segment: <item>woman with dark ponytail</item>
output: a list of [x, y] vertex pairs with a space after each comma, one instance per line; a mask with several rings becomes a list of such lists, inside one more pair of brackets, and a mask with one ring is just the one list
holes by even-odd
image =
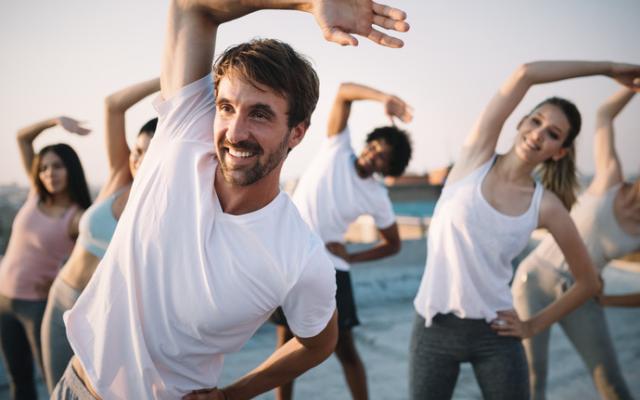
[[17, 139], [24, 169], [31, 179], [31, 188], [26, 201], [17, 214], [13, 222], [11, 235], [5, 256], [0, 264], [0, 348], [10, 377], [12, 399], [37, 399], [34, 369], [34, 358], [38, 366], [42, 367], [40, 329], [49, 289], [61, 265], [70, 253], [78, 233], [79, 220], [83, 210], [90, 206], [91, 201], [84, 173], [78, 156], [70, 146], [61, 143], [43, 147], [37, 155], [33, 147], [33, 141], [44, 131], [57, 125], [69, 132], [84, 135], [90, 132], [74, 119], [63, 116], [45, 120], [21, 129], [18, 133]]
[[[613, 120], [632, 98], [635, 92], [625, 87], [605, 101], [598, 110], [594, 151], [596, 168], [594, 178], [570, 213], [597, 269], [601, 273], [611, 260], [640, 249], [640, 180], [626, 183], [614, 144]], [[559, 321], [560, 326], [571, 341], [582, 358], [601, 397], [605, 399], [632, 399], [631, 394], [620, 369], [608, 328], [602, 305], [629, 305], [632, 296], [600, 296], [601, 304], [592, 298], [579, 308]], [[540, 244], [518, 267], [512, 288], [516, 309], [520, 317], [529, 318], [553, 302], [574, 284], [575, 279], [553, 237], [546, 235]], [[548, 364], [549, 331], [547, 330], [536, 336], [523, 341], [528, 360], [532, 398], [545, 399]]]
[[[558, 62], [536, 62], [520, 66], [504, 84], [488, 105], [465, 142], [460, 156], [452, 169], [436, 206], [429, 230], [426, 269], [414, 304], [417, 315], [410, 347], [410, 399], [448, 399], [452, 396], [461, 363], [470, 361], [485, 399], [527, 399], [529, 395], [527, 363], [521, 340], [538, 334], [595, 295], [600, 287], [596, 271], [567, 209], [573, 201], [575, 182], [574, 162], [571, 158], [574, 141], [580, 129], [579, 113], [571, 102], [554, 98], [542, 102], [520, 121], [513, 147], [506, 154], [496, 154], [496, 145], [504, 124], [532, 85], [591, 75], [608, 75], [631, 87], [635, 78], [640, 77], [640, 66], [607, 63], [562, 61]], [[538, 227], [546, 228], [557, 242], [575, 278], [575, 284], [545, 309], [523, 320], [515, 311], [509, 285], [513, 275], [511, 262], [525, 247], [532, 231]], [[542, 166], [544, 186], [533, 179], [533, 172]]]
[[139, 101], [160, 89], [159, 79], [157, 78], [127, 87], [108, 96], [105, 101], [105, 139], [110, 171], [109, 178], [101, 190], [95, 202], [85, 213], [80, 222], [78, 240], [70, 256], [52, 285], [42, 325], [42, 336], [44, 375], [50, 393], [62, 376], [73, 354], [67, 339], [65, 327], [62, 316], [65, 311], [71, 309], [80, 294], [89, 281], [99, 262], [106, 251], [119, 219], [127, 202], [134, 177], [143, 159], [157, 125], [157, 118], [150, 120], [140, 129], [132, 149], [127, 145], [125, 129], [125, 112]]

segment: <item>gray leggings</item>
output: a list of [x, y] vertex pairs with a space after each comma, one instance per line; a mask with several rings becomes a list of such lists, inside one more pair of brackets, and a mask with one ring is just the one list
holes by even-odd
[[12, 398], [22, 400], [37, 399], [34, 365], [34, 357], [39, 367], [41, 364], [40, 328], [46, 302], [42, 300], [29, 300], [13, 299], [0, 295], [0, 347], [6, 369], [10, 377], [10, 388]]
[[[601, 397], [607, 399], [633, 399], [621, 373], [602, 307], [591, 298], [582, 306], [561, 320], [559, 324], [580, 355], [589, 371]], [[563, 275], [547, 263], [530, 257], [518, 269], [512, 288], [515, 307], [521, 319], [528, 319], [562, 295], [572, 283], [571, 277]], [[548, 371], [548, 359], [550, 330], [548, 329], [534, 337], [523, 341], [529, 365], [532, 399], [545, 399], [545, 394]]]
[[484, 399], [520, 400], [529, 398], [529, 387], [526, 361], [520, 338], [498, 336], [484, 320], [459, 318], [452, 314], [434, 316], [431, 327], [425, 327], [425, 320], [417, 314], [410, 345], [410, 369], [409, 373], [410, 399], [414, 400], [437, 399], [451, 399], [462, 362], [471, 362]]
[[48, 301], [42, 323], [41, 335], [43, 359], [43, 366], [47, 387], [50, 394], [52, 392], [56, 384], [62, 377], [69, 362], [73, 355], [73, 352], [67, 340], [66, 331], [63, 319], [63, 313], [72, 308], [80, 294], [80, 292], [69, 286], [58, 276], [54, 281], [50, 289]]

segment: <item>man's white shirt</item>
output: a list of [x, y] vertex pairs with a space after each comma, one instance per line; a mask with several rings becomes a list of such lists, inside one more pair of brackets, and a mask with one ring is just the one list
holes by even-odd
[[[395, 221], [395, 216], [387, 190], [383, 183], [372, 177], [362, 178], [358, 175], [355, 166], [356, 157], [351, 146], [349, 129], [345, 128], [341, 133], [329, 137], [323, 144], [315, 158], [300, 180], [293, 195], [293, 201], [298, 208], [302, 217], [320, 237], [325, 243], [334, 242], [342, 242], [349, 225], [362, 215], [371, 215], [377, 227], [383, 229], [390, 227]], [[349, 270], [349, 264], [342, 258], [329, 254], [337, 270]]]
[[232, 215], [223, 213], [214, 188], [216, 161], [214, 153], [213, 126], [215, 111], [212, 79], [208, 76], [185, 87], [168, 100], [156, 99], [154, 104], [159, 114], [159, 124], [133, 185], [129, 199], [105, 256], [75, 306], [64, 317], [70, 342], [97, 393], [104, 399], [176, 399], [195, 389], [216, 387], [222, 367], [224, 354], [239, 350], [277, 306], [282, 306], [293, 332], [300, 337], [314, 337], [325, 328], [335, 309], [335, 280], [333, 267], [324, 250], [324, 244], [306, 225], [284, 191], [262, 209], [244, 215]]

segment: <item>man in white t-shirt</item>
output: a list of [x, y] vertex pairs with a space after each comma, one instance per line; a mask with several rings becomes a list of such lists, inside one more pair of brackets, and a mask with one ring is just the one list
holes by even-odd
[[[51, 397], [58, 399], [247, 399], [288, 381], [327, 358], [333, 350], [337, 339], [334, 271], [321, 240], [306, 226], [289, 197], [278, 189], [280, 170], [288, 152], [303, 139], [318, 98], [318, 79], [309, 62], [284, 43], [274, 40], [256, 40], [230, 48], [219, 58], [210, 74], [217, 26], [258, 9], [251, 1], [199, 1], [173, 0], [170, 7], [161, 78], [161, 95], [154, 104], [159, 114], [158, 127], [138, 173], [109, 248], [74, 308], [65, 314], [68, 338], [76, 355]], [[372, 30], [373, 22], [405, 31], [404, 12], [363, 1], [264, 1], [254, 2], [264, 8], [291, 8], [312, 12], [328, 39], [344, 44], [355, 44], [348, 30], [397, 48], [402, 42]], [[223, 389], [216, 388], [225, 354], [239, 349], [278, 306], [283, 308], [296, 337], [250, 373]]]
[[[335, 352], [343, 368], [352, 397], [359, 400], [368, 398], [365, 369], [356, 349], [350, 329], [359, 324], [349, 272], [349, 264], [380, 259], [394, 254], [400, 250], [401, 243], [390, 198], [382, 182], [374, 178], [374, 173], [386, 176], [398, 176], [403, 173], [411, 157], [411, 145], [407, 134], [394, 125], [375, 129], [368, 136], [365, 148], [357, 158], [351, 146], [350, 135], [347, 125], [353, 100], [374, 100], [383, 104], [387, 115], [392, 119], [396, 118], [409, 123], [413, 117], [411, 107], [398, 97], [365, 86], [352, 83], [344, 83], [340, 87], [329, 118], [327, 138], [314, 160], [300, 180], [293, 195], [293, 200], [302, 217], [324, 242], [336, 269], [339, 338]], [[375, 247], [349, 254], [342, 242], [348, 227], [359, 215], [372, 215], [382, 240]], [[278, 346], [284, 345], [293, 335], [286, 325], [293, 328], [291, 322], [278, 310], [271, 319], [278, 324]], [[277, 389], [278, 400], [289, 400], [292, 396], [292, 384]]]

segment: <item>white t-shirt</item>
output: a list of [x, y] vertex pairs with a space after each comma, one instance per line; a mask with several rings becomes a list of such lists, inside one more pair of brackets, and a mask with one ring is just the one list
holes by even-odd
[[[302, 217], [324, 242], [342, 242], [349, 225], [361, 215], [367, 214], [373, 216], [377, 228], [384, 229], [390, 227], [395, 221], [395, 216], [387, 190], [382, 183], [371, 177], [364, 179], [358, 176], [355, 166], [356, 157], [351, 146], [349, 129], [345, 128], [340, 134], [329, 137], [323, 144], [314, 160], [300, 180], [292, 198]], [[349, 270], [349, 264], [343, 259], [329, 254], [337, 270]]]
[[222, 367], [224, 354], [239, 350], [276, 308], [281, 305], [294, 333], [301, 337], [314, 337], [326, 326], [335, 308], [335, 273], [321, 241], [305, 224], [287, 195], [282, 192], [268, 205], [254, 212], [236, 216], [223, 213], [214, 188], [216, 162], [213, 141], [214, 97], [211, 76], [187, 85], [168, 101], [155, 100], [161, 121], [133, 185], [129, 199], [104, 258], [74, 308], [64, 315], [70, 342], [97, 393], [104, 399], [177, 399], [194, 389], [216, 387]]
[[495, 160], [495, 156], [462, 179], [445, 186], [437, 203], [429, 229], [426, 267], [414, 304], [416, 310], [425, 320], [425, 325], [430, 326], [434, 316], [439, 313], [443, 314], [452, 313], [461, 318], [482, 319], [489, 322], [496, 318], [498, 311], [513, 309], [513, 302], [509, 284], [513, 276], [512, 260], [525, 248], [531, 233], [537, 227], [539, 210], [544, 188], [537, 182], [528, 211], [518, 216], [505, 215], [494, 208], [484, 197], [481, 190], [482, 183]]

